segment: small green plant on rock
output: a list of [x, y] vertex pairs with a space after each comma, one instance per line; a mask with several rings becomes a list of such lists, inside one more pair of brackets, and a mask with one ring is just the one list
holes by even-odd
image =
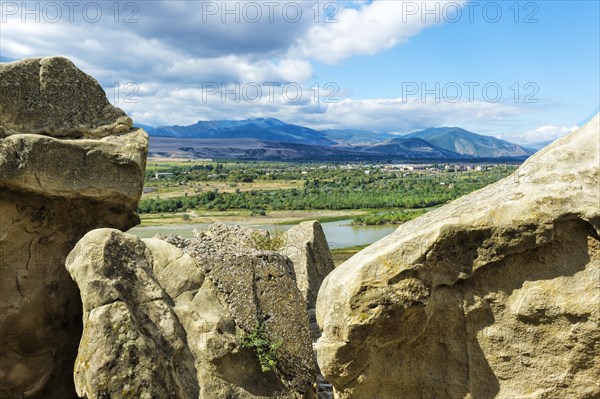
[[281, 342], [272, 342], [265, 337], [262, 323], [258, 323], [252, 331], [241, 337], [240, 343], [242, 347], [253, 350], [256, 354], [260, 363], [262, 372], [268, 372], [276, 368], [278, 357], [278, 350], [282, 344]]

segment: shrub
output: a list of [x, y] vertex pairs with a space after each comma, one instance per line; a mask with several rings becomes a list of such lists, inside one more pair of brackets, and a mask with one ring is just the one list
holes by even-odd
[[257, 231], [252, 232], [249, 238], [250, 243], [250, 247], [257, 250], [278, 251], [284, 247], [286, 243], [286, 236], [284, 231], [277, 227], [273, 233]]

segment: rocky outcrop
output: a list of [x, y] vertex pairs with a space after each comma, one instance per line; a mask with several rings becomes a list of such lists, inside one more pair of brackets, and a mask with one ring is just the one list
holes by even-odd
[[84, 309], [84, 331], [75, 368], [77, 392], [88, 399], [104, 397], [116, 398], [147, 397], [220, 399], [225, 398], [314, 398], [315, 369], [305, 303], [296, 285], [292, 265], [288, 258], [275, 252], [253, 249], [249, 229], [214, 224], [208, 231], [198, 233], [195, 239], [160, 236], [143, 242], [130, 235], [107, 229], [92, 231], [78, 243], [67, 260], [67, 268], [80, 288]]
[[80, 288], [85, 322], [74, 373], [77, 392], [80, 397], [89, 399], [98, 398], [124, 399], [129, 398], [197, 398], [199, 392], [193, 356], [188, 347], [185, 332], [173, 310], [173, 301], [157, 283], [152, 272], [152, 257], [144, 243], [137, 237], [110, 229], [99, 229], [88, 233], [76, 246], [67, 259], [66, 267]]
[[[256, 232], [238, 227], [215, 224], [208, 231], [198, 232], [195, 239], [187, 240], [172, 236], [145, 240], [154, 255], [155, 273], [159, 281], [175, 299], [175, 311], [187, 332], [190, 346], [195, 358], [202, 398], [261, 398], [266, 397], [289, 398], [309, 398], [314, 393], [315, 369], [305, 303], [296, 285], [293, 268], [288, 258], [273, 251], [256, 250], [251, 238]], [[241, 342], [254, 333], [276, 347], [276, 365], [270, 371], [264, 368], [266, 357], [254, 348], [245, 347]]]
[[317, 345], [320, 369], [336, 388], [338, 398], [596, 398], [600, 397], [598, 378], [600, 374], [600, 148], [599, 116], [584, 127], [532, 156], [514, 175], [403, 225], [394, 233], [365, 249], [337, 268], [326, 278], [319, 293], [317, 308], [318, 321], [324, 332]]
[[142, 191], [148, 137], [142, 130], [130, 129], [131, 123], [121, 110], [110, 106], [96, 81], [76, 68], [71, 62], [61, 57], [27, 60], [0, 65], [0, 325], [2, 341], [0, 345], [0, 398], [28, 398], [61, 399], [76, 397], [72, 373], [81, 331], [81, 303], [77, 287], [64, 267], [65, 258], [82, 236], [92, 229], [103, 227], [128, 229], [139, 222], [134, 212]]

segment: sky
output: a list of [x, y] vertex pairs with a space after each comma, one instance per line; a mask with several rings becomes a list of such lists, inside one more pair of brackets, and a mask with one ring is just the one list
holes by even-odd
[[152, 125], [188, 125], [200, 120], [240, 119], [268, 117], [315, 128], [360, 129], [401, 134], [430, 127], [454, 126], [524, 144], [554, 139], [572, 131], [600, 108], [600, 1], [586, 1], [322, 1], [68, 1], [30, 2], [1, 0], [0, 5], [0, 61], [8, 62], [28, 57], [65, 56], [100, 82], [112, 103], [126, 111], [136, 123]]

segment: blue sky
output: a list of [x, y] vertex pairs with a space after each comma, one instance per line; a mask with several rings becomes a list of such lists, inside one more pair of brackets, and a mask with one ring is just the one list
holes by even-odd
[[272, 117], [317, 128], [354, 128], [403, 133], [433, 126], [456, 126], [522, 143], [551, 139], [566, 134], [597, 109], [600, 102], [600, 10], [598, 1], [481, 1], [477, 2], [415, 1], [335, 2], [277, 2], [249, 1], [187, 2], [169, 1], [102, 3], [100, 16], [94, 2], [81, 2], [72, 10], [64, 2], [44, 3], [1, 2], [0, 49], [2, 60], [63, 54], [100, 81], [113, 103], [131, 114], [136, 122], [150, 124], [191, 124], [198, 120]]

